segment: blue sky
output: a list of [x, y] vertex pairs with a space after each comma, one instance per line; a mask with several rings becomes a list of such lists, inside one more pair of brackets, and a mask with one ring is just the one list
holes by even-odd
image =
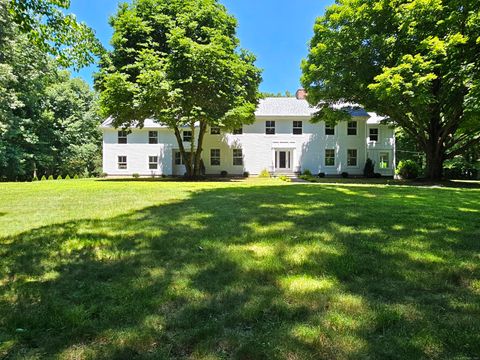
[[[313, 34], [313, 26], [316, 17], [323, 14], [325, 7], [333, 3], [333, 0], [220, 0], [237, 19], [239, 24], [238, 33], [241, 42], [241, 46], [255, 53], [258, 59], [257, 65], [263, 69], [263, 82], [261, 86], [261, 91], [270, 92], [283, 92], [287, 90], [294, 92], [300, 85], [299, 81], [301, 73], [300, 68], [301, 59], [307, 55], [309, 41]], [[108, 18], [116, 12], [118, 0], [72, 0], [70, 11], [76, 15], [78, 19], [85, 22], [96, 31], [97, 36], [107, 48], [113, 31], [108, 24]], [[96, 66], [80, 70], [79, 75], [92, 85], [92, 73], [96, 71]]]

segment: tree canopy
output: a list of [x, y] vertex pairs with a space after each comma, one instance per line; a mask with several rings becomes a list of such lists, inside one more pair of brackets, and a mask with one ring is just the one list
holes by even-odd
[[309, 102], [320, 107], [318, 116], [338, 120], [344, 116], [331, 110], [330, 104], [342, 100], [355, 102], [386, 116], [416, 140], [422, 150], [427, 154], [427, 177], [440, 179], [444, 161], [464, 151], [480, 140], [480, 2], [463, 0], [393, 0], [337, 0], [315, 24], [308, 57], [302, 64], [303, 73], [302, 82], [308, 93]]
[[[208, 126], [217, 126], [232, 129], [254, 121], [254, 113], [259, 98], [258, 87], [261, 80], [260, 70], [256, 68], [254, 55], [239, 48], [239, 41], [236, 36], [236, 21], [217, 0], [134, 0], [132, 4], [122, 4], [118, 12], [110, 21], [114, 31], [112, 40], [113, 50], [102, 58], [101, 70], [96, 79], [96, 86], [101, 92], [100, 101], [104, 116], [112, 116], [116, 127], [142, 126], [145, 118], [152, 118], [174, 130], [189, 176], [200, 174], [203, 136]], [[186, 126], [192, 131], [192, 140], [187, 153], [179, 131]]]

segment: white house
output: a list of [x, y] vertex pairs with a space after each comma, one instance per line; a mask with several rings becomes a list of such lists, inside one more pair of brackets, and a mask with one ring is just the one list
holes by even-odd
[[[338, 123], [335, 127], [329, 127], [322, 121], [314, 124], [310, 121], [315, 109], [309, 106], [300, 90], [294, 98], [268, 98], [261, 100], [256, 113], [256, 121], [231, 133], [218, 128], [210, 128], [205, 136], [203, 150], [203, 161], [205, 165], [206, 174], [217, 175], [224, 171], [231, 175], [240, 175], [246, 172], [252, 175], [258, 174], [263, 170], [278, 174], [302, 172], [308, 169], [314, 174], [336, 175], [346, 172], [351, 175], [361, 175], [367, 158], [373, 159], [375, 166], [375, 171], [386, 176], [392, 176], [394, 172], [393, 158], [395, 141], [393, 128], [380, 123], [382, 118], [359, 107], [348, 104], [337, 105], [351, 113], [351, 121]], [[145, 121], [144, 128], [140, 129], [135, 128], [129, 133], [113, 127], [109, 118], [101, 126], [103, 133], [103, 171], [110, 176], [130, 176], [135, 173], [143, 176], [164, 175], [183, 175], [185, 170], [173, 131], [149, 119]], [[186, 150], [190, 147], [191, 132], [186, 127], [182, 134]]]

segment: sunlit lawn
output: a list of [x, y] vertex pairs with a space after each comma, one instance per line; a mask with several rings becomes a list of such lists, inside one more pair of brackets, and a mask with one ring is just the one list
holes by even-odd
[[370, 185], [290, 184], [275, 180], [249, 180], [245, 182], [192, 183], [74, 180], [0, 185], [0, 359], [103, 359], [231, 359], [421, 359], [478, 359], [480, 355], [480, 190]]

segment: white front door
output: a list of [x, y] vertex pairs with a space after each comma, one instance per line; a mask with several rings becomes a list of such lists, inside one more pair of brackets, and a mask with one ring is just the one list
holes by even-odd
[[278, 171], [291, 171], [292, 169], [292, 150], [275, 150], [275, 170]]

